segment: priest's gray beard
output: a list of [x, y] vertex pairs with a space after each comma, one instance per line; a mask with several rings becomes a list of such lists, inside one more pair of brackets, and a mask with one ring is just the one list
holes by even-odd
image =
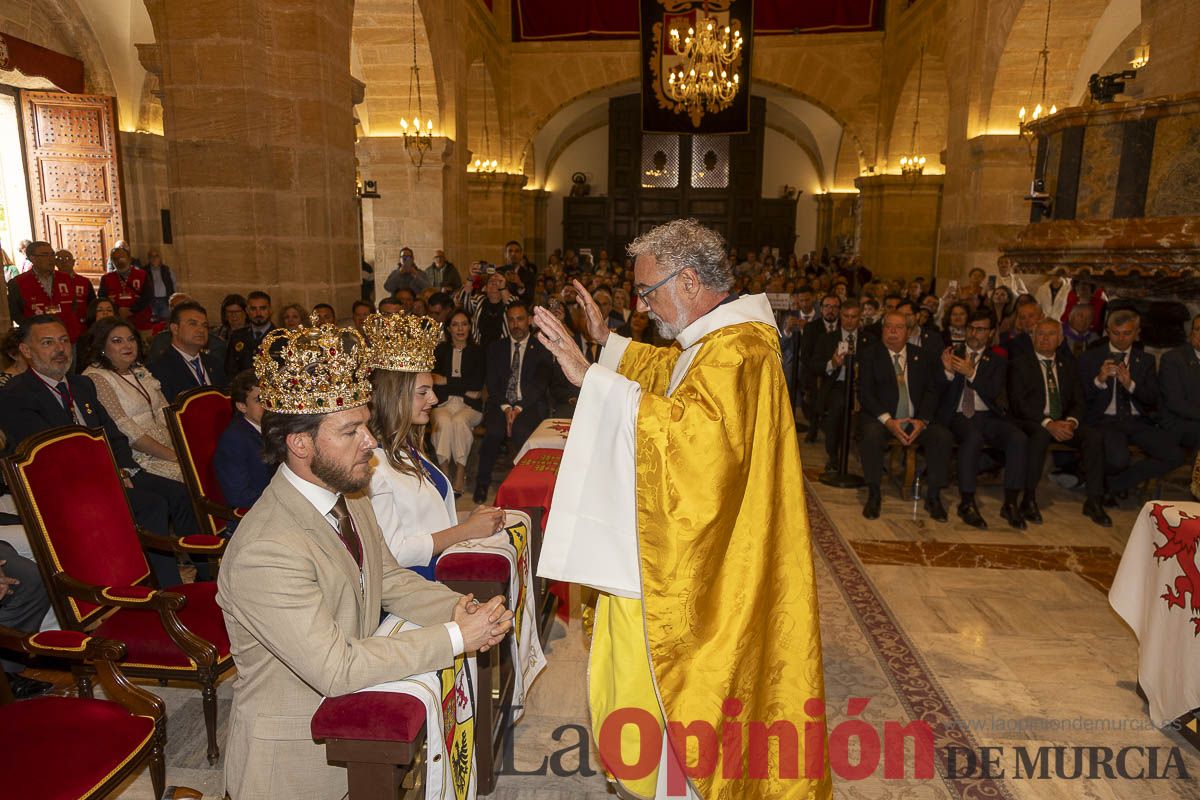
[[648, 316], [655, 324], [661, 337], [670, 340], [675, 339], [689, 323], [684, 322], [687, 313], [677, 295], [672, 294], [670, 300], [671, 305], [675, 313], [676, 323], [672, 324], [668, 323], [652, 311], [648, 310]]

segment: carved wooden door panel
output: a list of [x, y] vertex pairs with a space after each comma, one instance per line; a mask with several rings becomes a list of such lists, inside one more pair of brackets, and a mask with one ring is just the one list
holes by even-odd
[[22, 90], [21, 103], [35, 237], [49, 242], [57, 249], [68, 248], [76, 257], [76, 268], [82, 275], [97, 276], [104, 273], [109, 250], [124, 236], [117, 131], [114, 121], [113, 100], [108, 97]]

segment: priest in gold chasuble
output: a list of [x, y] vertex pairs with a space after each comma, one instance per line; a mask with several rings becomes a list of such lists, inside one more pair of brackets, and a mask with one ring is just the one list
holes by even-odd
[[607, 770], [628, 797], [827, 798], [831, 793], [822, 737], [806, 733], [805, 722], [823, 730], [820, 707], [824, 694], [816, 589], [798, 446], [774, 318], [765, 295], [733, 296], [723, 240], [694, 221], [680, 220], [655, 228], [632, 243], [636, 295], [673, 346], [660, 349], [609, 333], [598, 308], [578, 283], [591, 337], [605, 344], [600, 362], [590, 366], [565, 328], [546, 308], [535, 311], [541, 340], [581, 391], [561, 467], [538, 569], [540, 576], [588, 585], [600, 590], [589, 668], [591, 728]]

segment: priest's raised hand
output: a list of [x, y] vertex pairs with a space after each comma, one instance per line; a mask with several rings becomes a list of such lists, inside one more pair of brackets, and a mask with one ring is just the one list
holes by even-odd
[[[537, 307], [534, 311], [535, 322], [539, 330], [538, 339], [545, 348], [554, 356], [567, 380], [576, 387], [581, 386], [590, 363], [579, 347], [574, 338], [562, 322], [558, 319], [546, 307]], [[594, 307], [590, 297], [586, 297], [585, 310], [589, 303]], [[590, 329], [591, 312], [588, 311]], [[606, 337], [608, 332], [605, 326]]]
[[590, 339], [603, 346], [607, 343], [610, 331], [606, 316], [600, 309], [590, 294], [578, 280], [573, 280], [572, 282], [577, 294], [577, 300], [583, 309]]

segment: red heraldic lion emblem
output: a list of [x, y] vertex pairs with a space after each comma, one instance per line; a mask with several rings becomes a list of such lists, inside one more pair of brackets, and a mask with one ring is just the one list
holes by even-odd
[[1169, 583], [1162, 597], [1170, 608], [1188, 608], [1188, 595], [1191, 595], [1189, 608], [1196, 635], [1200, 637], [1200, 570], [1196, 563], [1197, 546], [1200, 539], [1200, 516], [1192, 516], [1182, 511], [1179, 512], [1179, 524], [1173, 527], [1168, 524], [1163, 511], [1170, 506], [1154, 503], [1150, 512], [1158, 531], [1166, 537], [1165, 543], [1155, 546], [1154, 555], [1160, 562], [1175, 558], [1183, 573], [1175, 578], [1173, 588]]

